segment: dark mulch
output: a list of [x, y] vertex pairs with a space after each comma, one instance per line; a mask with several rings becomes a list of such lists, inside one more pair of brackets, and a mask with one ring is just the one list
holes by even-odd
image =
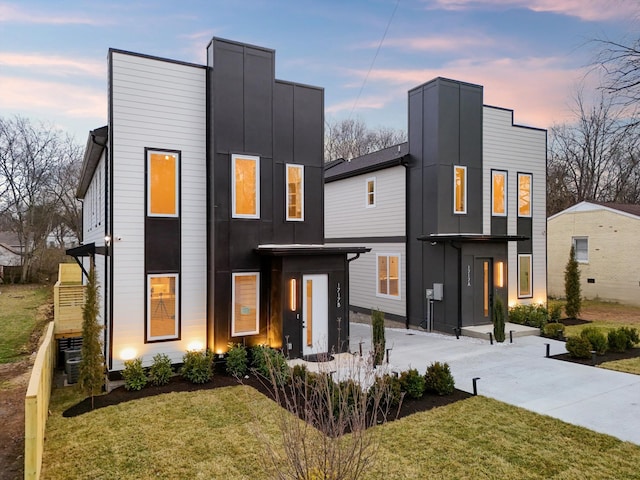
[[[192, 384], [179, 375], [172, 377], [168, 385], [162, 386], [147, 386], [139, 391], [129, 391], [122, 387], [117, 388], [107, 394], [94, 397], [94, 409], [102, 408], [133, 400], [171, 392], [187, 392], [233, 386], [240, 384], [236, 378], [222, 374], [216, 374], [211, 381], [204, 384]], [[452, 394], [443, 396], [427, 394], [420, 399], [405, 398], [402, 403], [400, 411], [397, 418], [401, 418], [415, 413], [450, 404], [468, 398], [473, 395], [457, 389]], [[266, 384], [255, 376], [252, 375], [242, 380], [243, 384], [254, 388], [269, 398], [273, 399], [273, 392]], [[64, 417], [74, 417], [92, 411], [90, 397], [62, 412]]]
[[566, 326], [584, 325], [585, 324], [592, 323], [591, 321], [587, 320], [580, 319], [564, 318], [565, 319], [560, 319], [559, 322]]
[[572, 357], [567, 353], [551, 356], [551, 358], [585, 365], [598, 365], [605, 362], [635, 358], [640, 357], [640, 348], [633, 348], [621, 353], [613, 352], [608, 352], [603, 355], [595, 355], [595, 363], [592, 358], [584, 359]]

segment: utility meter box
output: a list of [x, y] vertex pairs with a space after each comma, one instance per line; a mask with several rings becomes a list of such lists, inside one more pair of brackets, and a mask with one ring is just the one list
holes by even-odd
[[434, 283], [433, 286], [433, 299], [439, 301], [443, 300], [443, 284], [441, 283]]

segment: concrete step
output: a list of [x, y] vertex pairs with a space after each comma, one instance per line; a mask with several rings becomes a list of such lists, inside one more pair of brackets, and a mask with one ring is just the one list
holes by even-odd
[[[513, 337], [532, 336], [540, 336], [540, 329], [517, 324], [511, 323], [505, 323], [505, 330], [507, 341], [509, 341], [509, 332], [513, 330]], [[485, 325], [463, 327], [461, 331], [462, 335], [465, 336], [489, 340], [489, 332], [493, 333], [493, 324], [487, 324]]]

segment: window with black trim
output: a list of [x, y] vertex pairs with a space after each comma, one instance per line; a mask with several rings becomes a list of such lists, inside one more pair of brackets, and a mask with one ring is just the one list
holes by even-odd
[[518, 254], [518, 298], [528, 298], [533, 296], [532, 291], [532, 254]]
[[151, 217], [179, 217], [179, 186], [178, 182], [179, 154], [174, 152], [168, 152], [147, 150], [147, 215]]
[[173, 339], [179, 338], [179, 274], [147, 274], [147, 341], [153, 341]]
[[532, 205], [531, 207], [532, 174], [518, 173], [518, 217], [531, 217]]
[[454, 193], [453, 197], [453, 210], [454, 214], [467, 214], [467, 175], [466, 177], [467, 170], [466, 166], [454, 165], [454, 174], [453, 189]]
[[507, 171], [492, 170], [492, 181], [491, 185], [492, 187], [491, 194], [492, 216], [507, 216]]

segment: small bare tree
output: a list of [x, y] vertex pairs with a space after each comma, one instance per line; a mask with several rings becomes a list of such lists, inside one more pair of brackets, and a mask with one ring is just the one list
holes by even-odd
[[339, 158], [343, 158], [348, 160], [405, 142], [407, 138], [405, 132], [396, 130], [391, 128], [382, 127], [377, 129], [369, 129], [362, 120], [356, 119], [347, 119], [341, 121], [327, 122], [325, 133], [325, 161], [331, 161]]
[[[396, 379], [389, 375], [376, 377], [376, 371], [371, 359], [355, 357], [350, 354], [339, 354], [333, 362], [318, 362], [319, 372], [311, 372], [304, 366], [299, 365], [290, 370], [287, 381], [282, 383], [279, 367], [271, 368], [268, 382], [274, 398], [284, 408], [279, 411], [277, 421], [284, 454], [267, 441], [265, 442], [271, 463], [271, 475], [281, 480], [354, 480], [361, 478], [374, 463], [379, 443], [379, 429], [371, 428], [387, 421], [394, 408], [400, 409], [401, 397]], [[394, 391], [394, 381], [397, 387]]]

